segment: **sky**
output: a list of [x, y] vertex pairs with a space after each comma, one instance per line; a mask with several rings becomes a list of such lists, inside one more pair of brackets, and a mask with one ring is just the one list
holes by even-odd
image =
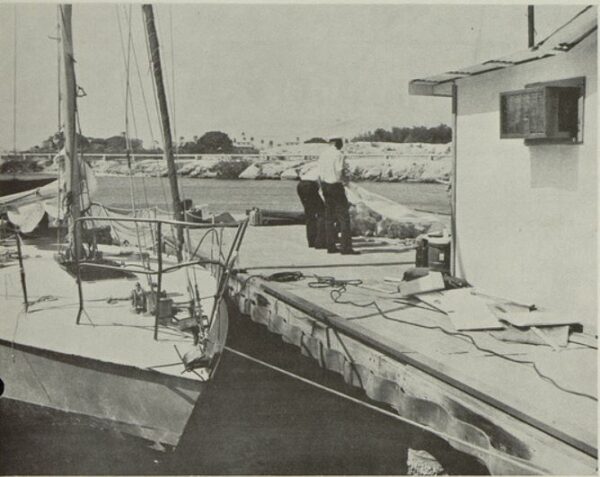
[[[159, 4], [155, 9], [175, 137], [190, 139], [211, 130], [220, 130], [239, 140], [242, 135], [277, 142], [321, 136], [340, 136], [348, 137], [380, 127], [450, 124], [450, 100], [443, 98], [408, 96], [409, 80], [466, 66], [527, 48], [527, 2], [509, 4], [281, 4]], [[86, 3], [73, 6], [73, 35], [77, 80], [87, 95], [78, 100], [82, 133], [87, 136], [108, 137], [124, 132], [127, 115], [130, 136], [141, 138], [146, 146], [161, 140], [153, 94], [140, 5]], [[29, 148], [58, 131], [57, 80], [56, 4], [8, 4], [0, 0], [0, 145], [0, 150], [12, 150], [16, 132], [16, 149]], [[585, 6], [572, 2], [561, 5], [535, 5], [537, 39], [542, 39]], [[129, 72], [132, 106], [126, 116], [125, 104], [127, 40], [131, 31]]]

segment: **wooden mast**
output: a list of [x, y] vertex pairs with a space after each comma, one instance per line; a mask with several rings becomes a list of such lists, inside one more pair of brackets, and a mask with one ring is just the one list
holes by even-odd
[[529, 4], [528, 9], [528, 47], [530, 48], [535, 45], [535, 29], [534, 10], [534, 6]]
[[[174, 215], [174, 219], [178, 221], [184, 221], [183, 206], [180, 199], [177, 181], [177, 174], [173, 156], [173, 152], [171, 130], [164, 84], [163, 80], [158, 37], [155, 25], [152, 5], [146, 4], [141, 7], [144, 14], [152, 64], [161, 119], [164, 147], [164, 156], [166, 161], [173, 205]], [[183, 227], [177, 226], [176, 247], [178, 261], [182, 261]]]
[[75, 233], [75, 220], [81, 216], [81, 184], [80, 169], [77, 158], [76, 113], [77, 106], [76, 83], [74, 64], [71, 21], [72, 11], [72, 6], [67, 4], [61, 4], [60, 9], [61, 37], [63, 61], [63, 102], [64, 112], [63, 116], [65, 121], [64, 128], [65, 168], [65, 177], [68, 205], [70, 217], [68, 233], [71, 246], [71, 251], [74, 255], [81, 249], [79, 234]]

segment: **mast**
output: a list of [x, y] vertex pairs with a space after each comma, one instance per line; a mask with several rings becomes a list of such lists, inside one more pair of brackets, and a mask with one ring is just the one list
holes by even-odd
[[528, 9], [528, 47], [530, 48], [534, 46], [535, 44], [535, 29], [534, 10], [534, 6], [529, 4]]
[[[180, 199], [177, 181], [176, 169], [173, 156], [173, 149], [170, 123], [166, 96], [162, 73], [160, 53], [157, 33], [154, 20], [153, 8], [151, 4], [146, 4], [141, 7], [144, 14], [154, 76], [159, 106], [164, 146], [164, 156], [167, 163], [167, 167], [175, 220], [180, 221], [184, 221], [183, 206]], [[182, 260], [183, 228], [177, 225], [176, 230], [177, 235], [176, 238], [177, 242], [176, 246], [178, 262]]]
[[81, 246], [79, 236], [75, 232], [75, 221], [81, 214], [80, 198], [81, 194], [81, 186], [80, 169], [77, 159], [76, 114], [77, 103], [76, 96], [76, 81], [74, 67], [74, 61], [71, 24], [72, 6], [67, 4], [61, 4], [60, 9], [61, 37], [63, 61], [63, 102], [64, 112], [63, 116], [65, 121], [64, 130], [65, 153], [66, 157], [65, 166], [65, 177], [70, 217], [68, 233], [72, 252], [80, 250]]

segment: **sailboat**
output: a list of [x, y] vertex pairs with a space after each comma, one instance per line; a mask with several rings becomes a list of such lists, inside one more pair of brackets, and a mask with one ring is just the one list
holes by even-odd
[[[201, 397], [215, 375], [228, 332], [227, 308], [223, 299], [228, 279], [248, 223], [244, 221], [231, 225], [237, 227], [235, 237], [226, 250], [215, 225], [184, 222], [172, 150], [170, 126], [152, 5], [142, 5], [163, 131], [165, 159], [168, 166], [174, 213], [172, 217], [133, 210], [128, 213], [117, 213], [90, 200], [91, 178], [78, 151], [76, 128], [77, 120], [77, 95], [71, 27], [72, 5], [59, 5], [63, 58], [64, 135], [65, 141], [63, 179], [38, 189], [0, 198], [0, 205], [21, 225], [1, 239], [7, 253], [15, 245], [14, 260], [1, 264], [0, 279], [5, 291], [0, 297], [0, 376], [4, 384], [4, 398], [74, 413], [160, 445], [176, 446], [196, 405], [201, 405]], [[67, 230], [66, 239], [56, 247], [45, 239], [23, 239], [22, 232], [38, 219], [40, 210], [50, 211], [52, 205]], [[202, 243], [211, 244], [212, 259], [198, 253]], [[138, 245], [134, 251], [125, 236]], [[192, 244], [192, 237], [199, 237], [198, 244]]]

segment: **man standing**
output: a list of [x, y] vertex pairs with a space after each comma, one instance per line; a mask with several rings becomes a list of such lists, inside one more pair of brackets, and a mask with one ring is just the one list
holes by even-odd
[[[319, 156], [319, 169], [321, 185], [325, 202], [326, 214], [326, 243], [328, 253], [335, 253], [339, 252], [344, 255], [359, 254], [359, 252], [353, 250], [352, 246], [349, 211], [349, 204], [345, 193], [344, 184], [346, 180], [344, 176], [344, 168], [345, 164], [344, 157], [341, 151], [343, 144], [342, 139], [336, 138], [329, 141], [330, 146]], [[335, 246], [337, 232], [336, 223], [339, 228], [341, 236], [341, 246], [339, 250]]]
[[304, 208], [306, 223], [306, 231], [308, 246], [312, 248], [321, 249], [326, 249], [325, 205], [319, 193], [319, 169], [317, 163], [316, 167], [312, 167], [304, 170], [300, 177], [300, 181], [297, 186], [297, 193]]

